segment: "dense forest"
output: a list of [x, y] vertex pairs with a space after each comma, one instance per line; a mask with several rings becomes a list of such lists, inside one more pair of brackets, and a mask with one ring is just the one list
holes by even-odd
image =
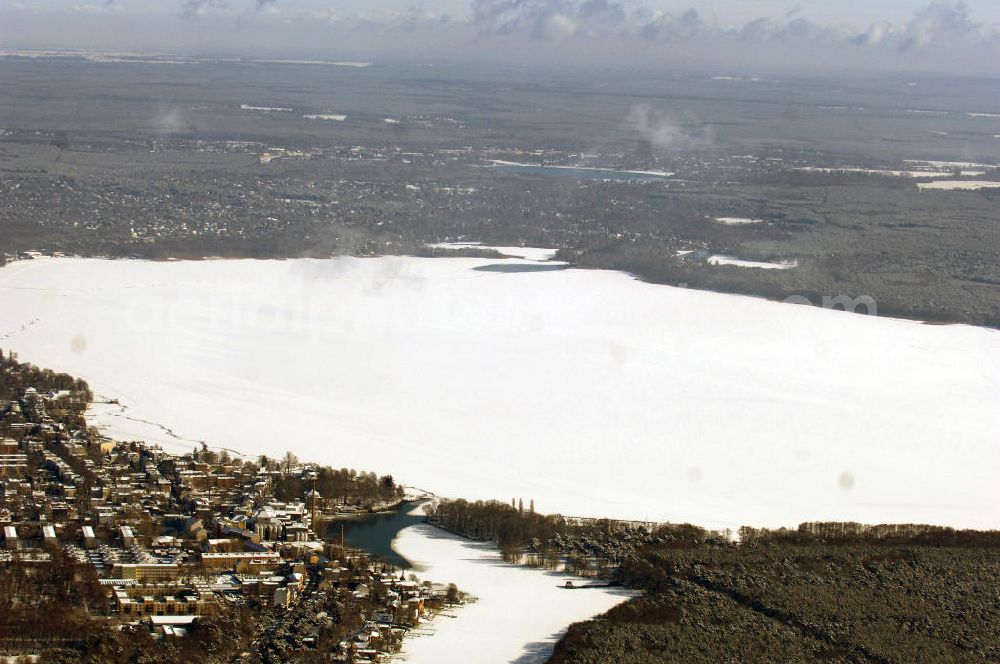
[[601, 662], [876, 662], [881, 664], [919, 662], [1000, 662], [1000, 648], [995, 633], [1000, 611], [996, 590], [1000, 581], [1000, 549], [995, 546], [946, 547], [916, 544], [799, 542], [778, 540], [764, 544], [717, 546], [692, 543], [688, 546], [650, 546], [623, 567], [624, 581], [648, 592], [593, 620], [573, 625], [558, 645], [550, 662], [557, 664]]
[[602, 577], [643, 593], [597, 618], [571, 626], [550, 660], [552, 664], [771, 662], [872, 662], [883, 664], [922, 662], [1000, 662], [1000, 644], [994, 634], [1000, 619], [1000, 533], [910, 524], [869, 525], [833, 522], [802, 523], [797, 529], [759, 529], [744, 527], [735, 534], [710, 531], [692, 525], [652, 525], [538, 514], [516, 503], [445, 501], [427, 510], [430, 521], [464, 535], [498, 543], [506, 559]]
[[638, 555], [627, 559], [621, 567], [622, 582], [647, 592], [598, 618], [571, 626], [549, 661], [555, 664], [602, 662], [876, 662], [882, 664], [917, 662], [1000, 662], [1000, 644], [994, 634], [1000, 618], [1000, 601], [995, 590], [1000, 582], [1000, 532], [981, 533], [923, 526], [872, 526], [828, 523], [803, 525], [797, 530], [767, 531], [742, 528], [742, 542], [721, 545], [706, 537], [645, 546]]

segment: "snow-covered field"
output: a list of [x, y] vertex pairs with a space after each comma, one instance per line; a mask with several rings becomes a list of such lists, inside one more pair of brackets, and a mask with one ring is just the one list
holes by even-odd
[[320, 65], [355, 68], [367, 68], [371, 66], [372, 62], [356, 61], [338, 61], [290, 59], [266, 59], [264, 60], [250, 60], [253, 62], [287, 64], [303, 64]]
[[955, 169], [989, 169], [996, 168], [997, 164], [988, 164], [979, 162], [957, 161], [941, 161], [929, 160], [903, 159], [905, 163], [915, 164], [922, 168], [929, 167], [937, 169], [948, 169], [952, 171]]
[[992, 181], [952, 180], [923, 183], [918, 183], [918, 188], [922, 190], [958, 190], [973, 191], [983, 189], [1000, 188], [1000, 182]]
[[[856, 174], [879, 175], [895, 177], [924, 178], [933, 178], [952, 177], [955, 173], [951, 170], [924, 171], [920, 170], [896, 170], [843, 167], [830, 168], [824, 167], [799, 167], [792, 170], [802, 172], [836, 174]], [[966, 176], [980, 176], [985, 174], [983, 170], [963, 170], [960, 174]]]
[[525, 163], [493, 159], [492, 164], [500, 166], [509, 166], [556, 170], [583, 171], [605, 172], [611, 174], [634, 175], [646, 175], [666, 178], [674, 175], [674, 173], [665, 171], [655, 170], [622, 170], [607, 168], [579, 166]]
[[[554, 644], [570, 624], [600, 614], [632, 595], [622, 588], [581, 588], [574, 590], [559, 588], [569, 576], [504, 563], [493, 545], [463, 539], [424, 523], [402, 530], [392, 548], [421, 568], [420, 577], [442, 583], [456, 583], [460, 589], [478, 598], [475, 602], [440, 615], [409, 634], [404, 641], [403, 660], [409, 664], [446, 664], [480, 661], [534, 664], [546, 661]], [[578, 586], [594, 581], [576, 579]]]
[[712, 255], [706, 259], [709, 264], [716, 265], [724, 265], [751, 268], [768, 269], [777, 269], [781, 270], [790, 269], [798, 266], [797, 261], [777, 262], [757, 261], [741, 259], [732, 256], [718, 255]]
[[764, 219], [735, 217], [715, 217], [713, 221], [726, 225], [735, 225], [754, 224], [763, 223]]
[[318, 120], [342, 122], [347, 119], [347, 115], [341, 114], [307, 114], [302, 117], [311, 120]]
[[267, 112], [292, 112], [293, 108], [281, 107], [257, 106], [245, 104], [241, 104], [240, 109], [245, 110]]
[[618, 272], [578, 270], [503, 272], [473, 269], [497, 263], [540, 265], [520, 259], [386, 257], [363, 259], [167, 262], [48, 259], [18, 262], [0, 270], [0, 345], [35, 363], [85, 377], [99, 394], [120, 399], [125, 413], [106, 407], [103, 419], [112, 434], [141, 435], [189, 448], [198, 440], [252, 454], [280, 455], [287, 449], [316, 462], [394, 473], [399, 480], [447, 496], [534, 500], [539, 511], [693, 522], [709, 526], [790, 525], [812, 519], [934, 523], [993, 528], [1000, 522], [1000, 333], [983, 328], [924, 324], [643, 283]]

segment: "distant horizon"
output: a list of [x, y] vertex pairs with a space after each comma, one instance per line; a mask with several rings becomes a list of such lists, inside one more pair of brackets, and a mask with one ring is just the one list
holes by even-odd
[[[502, 62], [441, 57], [416, 60], [397, 54], [378, 56], [360, 53], [327, 54], [305, 53], [257, 53], [237, 51], [194, 51], [159, 49], [107, 49], [52, 46], [21, 48], [0, 45], [0, 62], [51, 59], [70, 60], [80, 58], [91, 64], [171, 64], [156, 61], [173, 58], [187, 61], [186, 65], [211, 64], [268, 64], [294, 66], [332, 66], [366, 68], [407, 66], [455, 70], [508, 71], [515, 72], [527, 70], [546, 75], [561, 73], [575, 75], [627, 72], [647, 76], [692, 77], [732, 76], [745, 79], [774, 77], [774, 82], [786, 80], [890, 80], [951, 78], [961, 80], [1000, 80], [1000, 72], [985, 71], [955, 72], [944, 69], [896, 69], [849, 71], [830, 69], [819, 71], [742, 67], [737, 64], [696, 64], [664, 66], [653, 63], [621, 63], [607, 62], [600, 64], [547, 61], [535, 64], [520, 61]], [[85, 56], [131, 57], [146, 59], [150, 62], [85, 59]]]
[[1000, 76], [1000, 8], [987, 2], [884, 0], [859, 8], [809, 1], [798, 3], [761, 2], [736, 4], [726, 0], [698, 3], [698, 8], [677, 0], [434, 0], [416, 5], [394, 0], [337, 3], [337, 10], [315, 0], [179, 0], [152, 4], [143, 0], [98, 0], [92, 3], [51, 0], [36, 3], [0, 2], [0, 50], [76, 50], [218, 57], [426, 62], [430, 64], [513, 65], [546, 70], [600, 68], [687, 72], [721, 72], [793, 75], [907, 74]]

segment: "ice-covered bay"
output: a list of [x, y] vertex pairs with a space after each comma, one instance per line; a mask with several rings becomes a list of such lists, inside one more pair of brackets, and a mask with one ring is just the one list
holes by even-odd
[[694, 522], [710, 526], [789, 525], [812, 519], [938, 523], [993, 528], [1000, 522], [1000, 335], [993, 330], [963, 326], [935, 326], [641, 283], [621, 273], [575, 270], [503, 272], [474, 270], [497, 261], [487, 259], [389, 257], [369, 259], [167, 262], [55, 259], [20, 262], [0, 269], [0, 345], [14, 348], [25, 359], [87, 378], [99, 393], [122, 400], [125, 413], [106, 408], [100, 421], [115, 432], [164, 440], [200, 440], [253, 454], [281, 455], [286, 449], [323, 463], [392, 473], [407, 483], [448, 496], [534, 499], [540, 511]]

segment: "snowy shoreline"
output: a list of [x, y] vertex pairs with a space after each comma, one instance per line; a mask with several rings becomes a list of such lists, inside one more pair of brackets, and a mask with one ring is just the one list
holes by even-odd
[[591, 618], [636, 595], [633, 591], [622, 588], [587, 588], [570, 592], [559, 587], [572, 576], [505, 563], [493, 544], [465, 539], [425, 523], [411, 526], [401, 531], [393, 543], [394, 550], [419, 567], [425, 577], [444, 583], [456, 583], [460, 589], [474, 596], [475, 601], [438, 616], [404, 640], [402, 659], [410, 664], [462, 663], [470, 661], [470, 653], [489, 653], [490, 661], [524, 664], [541, 664], [547, 660], [555, 643], [572, 623]]

